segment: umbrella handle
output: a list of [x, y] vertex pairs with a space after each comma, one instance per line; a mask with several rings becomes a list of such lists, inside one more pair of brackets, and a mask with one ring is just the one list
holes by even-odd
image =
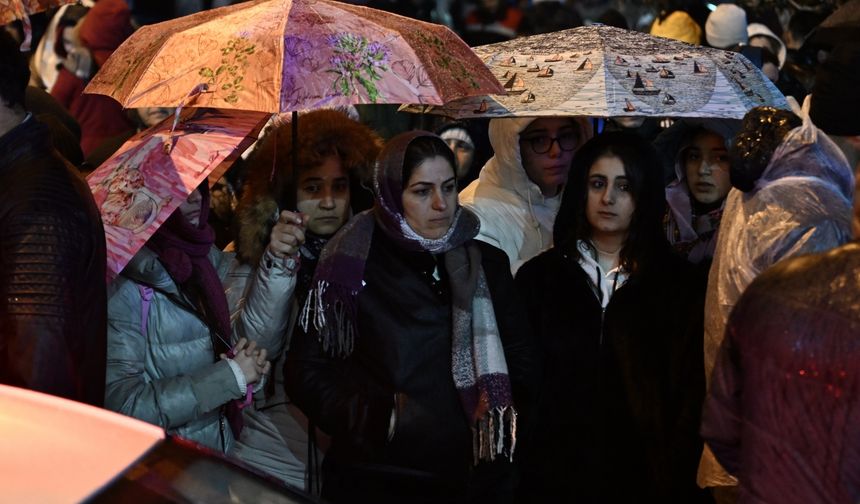
[[174, 119], [169, 133], [169, 137], [164, 144], [164, 152], [169, 155], [175, 143], [174, 132], [179, 125], [182, 108], [194, 101], [194, 99], [202, 93], [209, 92], [209, 86], [205, 83], [200, 83], [193, 88], [179, 104], [176, 108], [174, 114]]

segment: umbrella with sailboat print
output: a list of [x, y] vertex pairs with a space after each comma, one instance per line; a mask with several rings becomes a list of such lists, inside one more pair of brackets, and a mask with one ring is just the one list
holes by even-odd
[[745, 57], [737, 53], [692, 45], [639, 32], [598, 25], [547, 33], [474, 48], [475, 52], [497, 77], [506, 91], [506, 95], [487, 95], [456, 100], [440, 106], [414, 105], [403, 108], [408, 111], [435, 113], [459, 118], [521, 116], [592, 116], [601, 117], [626, 116], [742, 118], [752, 107], [766, 105], [789, 109], [786, 99], [767, 78]]

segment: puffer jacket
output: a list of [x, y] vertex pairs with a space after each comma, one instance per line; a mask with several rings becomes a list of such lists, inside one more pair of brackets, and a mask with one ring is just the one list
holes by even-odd
[[[166, 271], [154, 252], [144, 247], [111, 285], [108, 304], [108, 345], [106, 407], [160, 426], [172, 433], [225, 453], [233, 445], [233, 436], [221, 414], [221, 406], [244, 395], [229, 364], [215, 357], [209, 328]], [[256, 271], [236, 261], [233, 254], [222, 252], [213, 247], [209, 256], [224, 285], [231, 311], [234, 342], [242, 337], [256, 341], [272, 355], [277, 355], [282, 351], [290, 301], [296, 280], [285, 272], [277, 261], [262, 261]], [[153, 294], [146, 322], [146, 333], [142, 334], [142, 302], [141, 285], [151, 286]]]
[[[545, 197], [538, 186], [529, 179], [523, 167], [519, 144], [519, 135], [535, 118], [499, 118], [490, 121], [488, 135], [495, 154], [482, 169], [478, 178], [459, 193], [460, 203], [477, 214], [481, 222], [480, 231], [476, 238], [503, 250], [508, 255], [512, 271], [516, 272], [523, 263], [551, 246], [553, 225], [561, 200], [561, 193], [553, 197]], [[579, 142], [579, 146], [589, 138], [591, 129], [586, 120], [579, 123], [583, 136]]]

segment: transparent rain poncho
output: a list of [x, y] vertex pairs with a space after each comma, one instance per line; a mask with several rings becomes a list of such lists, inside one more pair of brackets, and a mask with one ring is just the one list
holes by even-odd
[[[733, 188], [729, 195], [721, 223], [719, 239], [709, 277], [705, 311], [704, 353], [706, 378], [710, 387], [710, 376], [720, 348], [729, 314], [745, 289], [759, 274], [782, 259], [803, 254], [823, 252], [843, 244], [851, 239], [851, 221], [854, 184], [853, 174], [844, 155], [830, 139], [813, 125], [807, 114], [809, 104], [807, 100], [801, 113], [803, 124], [788, 133], [774, 151], [769, 163], [751, 191], [745, 193]], [[707, 447], [699, 470], [698, 481], [701, 486], [730, 486], [738, 483], [719, 466]]]

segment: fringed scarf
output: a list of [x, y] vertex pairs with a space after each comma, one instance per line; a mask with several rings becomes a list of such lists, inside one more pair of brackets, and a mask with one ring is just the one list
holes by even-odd
[[374, 230], [376, 226], [404, 250], [443, 254], [452, 295], [452, 375], [465, 413], [472, 429], [474, 462], [493, 460], [498, 456], [512, 457], [516, 442], [516, 412], [513, 405], [509, 376], [488, 286], [481, 264], [480, 249], [472, 240], [478, 232], [479, 220], [469, 209], [458, 208], [450, 228], [443, 237], [433, 240], [421, 237], [406, 223], [402, 202], [403, 186], [402, 171], [406, 150], [410, 142], [419, 137], [433, 135], [427, 132], [414, 131], [399, 135], [388, 142], [374, 170], [375, 206], [352, 219], [332, 238], [323, 250], [314, 275], [313, 286], [300, 316], [300, 323], [307, 332], [310, 320], [325, 351], [342, 358], [350, 355], [359, 336], [357, 321], [357, 298], [364, 285], [363, 276]]
[[[212, 340], [215, 360], [221, 353], [230, 355], [231, 328], [229, 307], [223, 285], [214, 266], [209, 258], [209, 253], [215, 241], [214, 229], [208, 224], [209, 204], [209, 194], [208, 185], [204, 182], [199, 188], [202, 198], [198, 225], [191, 225], [178, 207], [145, 245], [156, 254], [170, 276], [184, 292], [190, 293], [202, 306], [205, 318], [213, 334]], [[242, 428], [241, 412], [238, 408], [239, 401], [232, 401], [228, 404], [226, 415], [234, 435], [237, 439]]]

